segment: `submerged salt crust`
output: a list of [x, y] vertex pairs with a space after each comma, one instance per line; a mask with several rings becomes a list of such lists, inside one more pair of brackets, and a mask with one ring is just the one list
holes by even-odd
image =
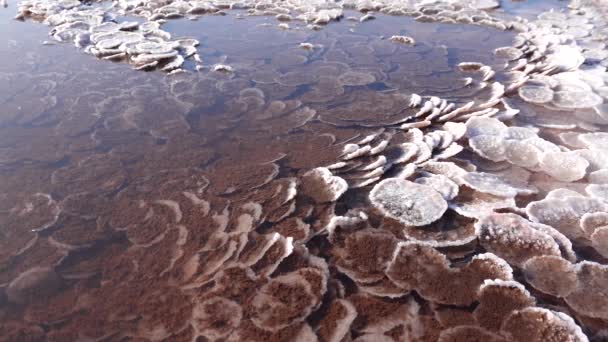
[[[602, 341], [606, 330], [606, 267], [608, 212], [606, 189], [606, 83], [605, 9], [592, 2], [572, 1], [569, 7], [540, 13], [526, 3], [496, 11], [498, 1], [401, 2], [395, 1], [142, 1], [95, 2], [32, 0], [16, 3], [18, 19], [48, 24], [52, 41], [69, 43], [106, 63], [59, 48], [12, 40], [1, 54], [16, 57], [1, 69], [3, 113], [0, 117], [0, 306], [2, 336], [8, 339], [101, 340], [353, 341], [459, 341], [464, 339], [546, 341]], [[514, 16], [519, 6], [525, 18]]]

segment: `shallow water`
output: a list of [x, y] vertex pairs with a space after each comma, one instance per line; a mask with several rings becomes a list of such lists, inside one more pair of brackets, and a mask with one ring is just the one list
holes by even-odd
[[[325, 330], [345, 323], [349, 332], [338, 340], [353, 340], [368, 333], [376, 341], [380, 333], [398, 340], [432, 341], [452, 326], [477, 324], [472, 315], [479, 298], [440, 298], [420, 288], [394, 296], [396, 284], [373, 264], [391, 257], [398, 241], [440, 241], [438, 249], [452, 264], [449, 274], [460, 272], [491, 247], [479, 245], [472, 230], [476, 217], [460, 215], [486, 194], [461, 188], [461, 202], [435, 224], [405, 226], [373, 209], [367, 197], [372, 186], [354, 188], [369, 170], [351, 171], [373, 161], [370, 155], [335, 172], [352, 187], [339, 201], [317, 200], [326, 194], [307, 177], [309, 170], [337, 163], [348, 145], [375, 134], [373, 141], [407, 142], [408, 137], [397, 128], [403, 121], [410, 95], [437, 96], [459, 105], [488, 98], [486, 92], [472, 90], [458, 64], [476, 61], [497, 69], [496, 80], [506, 79], [505, 61], [492, 53], [497, 48], [511, 45], [515, 32], [463, 24], [422, 23], [409, 17], [376, 14], [376, 19], [362, 23], [346, 18], [315, 31], [298, 21], [289, 22], [289, 31], [278, 28], [274, 17], [245, 15], [245, 11], [168, 21], [162, 28], [176, 37], [193, 37], [201, 41], [198, 50], [204, 68], [198, 73], [192, 60], [185, 63], [186, 74], [134, 71], [127, 63], [103, 61], [78, 51], [71, 43], [44, 44], [50, 28], [34, 21], [14, 21], [14, 3], [0, 13], [0, 124], [0, 332], [10, 340], [183, 340], [229, 338], [236, 340], [330, 340]], [[608, 326], [603, 318], [568, 309], [562, 298], [554, 298], [528, 285], [539, 306], [569, 313], [590, 337]], [[519, 203], [496, 208], [515, 213], [559, 186], [581, 190], [589, 182], [557, 183], [538, 171], [525, 175], [541, 191], [516, 198]], [[549, 8], [564, 9], [564, 1], [505, 2], [496, 16], [520, 16], [531, 19]], [[518, 182], [519, 174], [505, 162], [492, 163], [465, 149], [455, 160]], [[522, 113], [508, 124], [534, 126], [548, 118], [541, 107], [511, 97]], [[605, 264], [606, 259], [589, 247], [575, 244], [578, 261], [587, 260]], [[334, 224], [332, 217], [342, 215], [354, 220], [363, 210], [371, 223], [359, 231], [361, 224]], [[564, 130], [542, 129], [538, 135], [557, 144]], [[387, 39], [395, 34], [414, 37], [416, 45], [398, 44]], [[476, 286], [478, 282], [463, 277], [442, 282]], [[509, 259], [515, 270], [513, 279], [528, 284], [521, 270]], [[233, 72], [211, 71], [218, 62], [233, 67]], [[339, 316], [356, 307], [359, 318]], [[490, 279], [511, 280], [496, 271]], [[310, 51], [298, 45], [305, 42], [315, 45]], [[493, 331], [499, 330], [487, 322], [479, 324]], [[297, 311], [313, 302], [307, 313]], [[344, 17], [362, 15], [347, 10]], [[391, 312], [403, 313], [403, 317], [391, 317]]]

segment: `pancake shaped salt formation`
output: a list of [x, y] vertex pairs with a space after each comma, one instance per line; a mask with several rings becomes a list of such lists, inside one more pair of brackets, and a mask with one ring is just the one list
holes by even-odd
[[[1, 10], [25, 22], [0, 21], [0, 35], [9, 43], [0, 48], [0, 101], [4, 110], [0, 115], [0, 335], [4, 340], [95, 341], [470, 341], [604, 341], [608, 336], [608, 52], [608, 7], [594, 0], [573, 0], [568, 4], [546, 1], [537, 4], [487, 0], [397, 1], [393, 0], [285, 1], [24, 0]], [[49, 29], [50, 41], [40, 45]]]

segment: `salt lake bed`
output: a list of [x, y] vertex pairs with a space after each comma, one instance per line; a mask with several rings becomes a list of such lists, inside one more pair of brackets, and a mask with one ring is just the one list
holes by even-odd
[[608, 341], [608, 16], [608, 6], [596, 0], [555, 1], [439, 0], [435, 1], [355, 0], [136, 1], [10, 0], [0, 8], [0, 340], [17, 341]]

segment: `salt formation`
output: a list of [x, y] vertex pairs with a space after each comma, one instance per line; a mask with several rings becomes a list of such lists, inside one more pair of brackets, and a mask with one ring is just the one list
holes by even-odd
[[[585, 8], [585, 14], [575, 12], [565, 13], [551, 11], [541, 14], [537, 21], [526, 23], [528, 28], [516, 36], [514, 46], [500, 48], [501, 55], [511, 61], [507, 67], [518, 75], [513, 84], [517, 84], [519, 96], [525, 101], [541, 105], [549, 109], [557, 108], [562, 110], [573, 109], [582, 110], [577, 116], [580, 121], [571, 124], [585, 129], [598, 124], [606, 124], [605, 119], [600, 115], [605, 95], [605, 82], [602, 75], [605, 71], [606, 58], [593, 46], [598, 34], [592, 27], [606, 25], [592, 16], [598, 9], [587, 6], [585, 2], [574, 2], [572, 8]], [[530, 118], [529, 121], [544, 125], [543, 120]]]
[[[577, 281], [576, 271], [571, 263], [561, 257], [557, 256], [546, 255], [530, 258], [523, 266], [527, 281], [536, 289], [545, 293], [549, 293], [559, 297], [563, 297], [570, 293], [575, 288]], [[557, 273], [561, 277], [554, 277]]]
[[447, 209], [447, 203], [440, 194], [431, 187], [411, 182], [401, 179], [394, 178], [385, 180], [377, 184], [370, 193], [370, 199], [373, 205], [380, 210], [386, 215], [402, 222], [407, 225], [418, 226], [423, 226], [433, 222], [440, 218]]
[[308, 172], [304, 175], [302, 181], [304, 185], [305, 193], [309, 195], [315, 202], [319, 203], [332, 202], [337, 200], [348, 188], [347, 182], [342, 178], [332, 175], [331, 171], [325, 168], [318, 168]]
[[[362, 23], [375, 18], [372, 11], [393, 15], [410, 15], [423, 22], [464, 23], [490, 26], [503, 30], [520, 27], [521, 23], [502, 21], [485, 12], [500, 6], [499, 2], [490, 0], [472, 2], [462, 1], [428, 4], [421, 2], [398, 4], [390, 0], [384, 0], [375, 2], [343, 0], [337, 2], [323, 1], [312, 4], [300, 1], [272, 1], [261, 5], [255, 0], [248, 0], [237, 3], [231, 3], [219, 0], [199, 1], [191, 0], [165, 3], [147, 2], [137, 3], [127, 0], [115, 1], [112, 7], [90, 7], [77, 1], [25, 0], [20, 3], [16, 18], [41, 20], [52, 28], [51, 35], [55, 40], [72, 42], [84, 51], [104, 60], [128, 61], [138, 70], [149, 70], [158, 69], [174, 74], [180, 71], [186, 59], [196, 61], [196, 70], [202, 70], [201, 60], [196, 48], [199, 43], [193, 39], [172, 39], [171, 34], [160, 28], [165, 21], [179, 18], [197, 19], [204, 15], [225, 14], [226, 10], [247, 10], [247, 15], [253, 16], [268, 15], [279, 21], [278, 28], [289, 29], [289, 20], [304, 21], [313, 30], [344, 17], [344, 11], [353, 9], [364, 13], [358, 20]], [[410, 45], [416, 44], [412, 37], [394, 35], [389, 40]], [[519, 50], [512, 48], [499, 49], [499, 55], [507, 55], [515, 60]], [[143, 18], [145, 22], [118, 22], [118, 16], [135, 16]], [[556, 64], [561, 59], [560, 55], [556, 54]]]
[[415, 40], [411, 37], [407, 36], [404, 36], [394, 35], [390, 37], [389, 40], [394, 42], [409, 45], [413, 45], [415, 44]]
[[[69, 140], [40, 139], [28, 143], [47, 147], [33, 155], [10, 139], [22, 131], [0, 133], [1, 171], [19, 173], [2, 184], [0, 215], [5, 239], [0, 239], [0, 311], [11, 318], [0, 329], [10, 340], [24, 335], [59, 340], [146, 339], [151, 340], [438, 341], [481, 339], [493, 341], [600, 341], [606, 334], [608, 209], [605, 116], [605, 48], [599, 40], [605, 27], [594, 6], [573, 1], [574, 12], [543, 12], [536, 21], [496, 19], [484, 11], [500, 5], [496, 1], [408, 3], [389, 1], [283, 1], [227, 3], [223, 1], [115, 2], [112, 8], [71, 1], [23, 1], [21, 16], [41, 20], [52, 26], [54, 39], [71, 42], [102, 59], [127, 61], [140, 70], [179, 71], [189, 59], [203, 69], [195, 38], [174, 38], [160, 27], [165, 20], [240, 10], [249, 15], [272, 17], [296, 36], [302, 23], [313, 29], [340, 19], [349, 8], [363, 13], [353, 24], [386, 14], [414, 16], [418, 22], [468, 23], [518, 31], [511, 46], [496, 49], [488, 61], [448, 64], [447, 47], [430, 46], [423, 37], [396, 36], [380, 41], [345, 34], [346, 48], [305, 43], [249, 65], [224, 58], [201, 73], [172, 75], [161, 92], [146, 73], [126, 76], [129, 92], [96, 84], [72, 105], [69, 117], [52, 116], [54, 83], [38, 81], [42, 109], [29, 111], [31, 116], [13, 115], [5, 122], [52, 128], [58, 134], [71, 136]], [[11, 187], [13, 178], [25, 177], [34, 184], [19, 190]], [[119, 22], [113, 13], [144, 18], [144, 22]], [[420, 76], [429, 84], [414, 85]], [[419, 61], [403, 61], [409, 53]], [[399, 82], [413, 80], [410, 89]], [[5, 314], [8, 305], [20, 308]], [[219, 107], [226, 113], [212, 116]]]
[[480, 244], [487, 250], [492, 252], [508, 261], [512, 265], [520, 265], [533, 257], [541, 255], [550, 255], [561, 256], [560, 248], [558, 244], [551, 235], [536, 227], [530, 222], [515, 214], [491, 214], [481, 219], [476, 223], [477, 233], [480, 240]]
[[579, 326], [577, 326], [573, 319], [566, 314], [542, 308], [527, 308], [512, 313], [505, 322], [502, 329], [508, 339], [517, 340], [528, 340], [532, 341], [553, 340], [558, 341], [562, 340], [575, 341], [588, 341], [588, 339], [582, 332]]
[[185, 58], [195, 56], [198, 41], [191, 39], [185, 39], [171, 40], [171, 35], [167, 32], [160, 29], [160, 24], [156, 21], [150, 21], [140, 24], [133, 22], [127, 22], [117, 23], [113, 21], [107, 21], [108, 14], [101, 8], [90, 9], [80, 3], [67, 1], [57, 5], [53, 5], [46, 1], [22, 1], [19, 6], [19, 18], [31, 17], [35, 19], [43, 19], [46, 24], [54, 27], [51, 34], [57, 41], [72, 41], [86, 52], [106, 60], [129, 60], [137, 70], [144, 70], [158, 68], [168, 72], [181, 68]]
[[551, 102], [554, 97], [554, 93], [552, 89], [548, 86], [544, 84], [536, 85], [528, 83], [518, 89], [518, 95], [523, 99], [528, 102], [541, 104]]
[[233, 70], [233, 68], [231, 66], [222, 64], [217, 64], [213, 66], [213, 71], [220, 72], [232, 72]]
[[485, 328], [491, 331], [498, 331], [506, 317], [514, 311], [535, 306], [535, 300], [525, 288], [522, 284], [513, 281], [487, 280], [479, 289], [479, 299], [480, 305], [474, 310], [473, 315], [476, 320]]
[[550, 152], [545, 154], [541, 157], [539, 165], [542, 170], [556, 179], [562, 181], [569, 182], [578, 180], [585, 176], [587, 168], [589, 164], [588, 161], [574, 153], [562, 152]]

